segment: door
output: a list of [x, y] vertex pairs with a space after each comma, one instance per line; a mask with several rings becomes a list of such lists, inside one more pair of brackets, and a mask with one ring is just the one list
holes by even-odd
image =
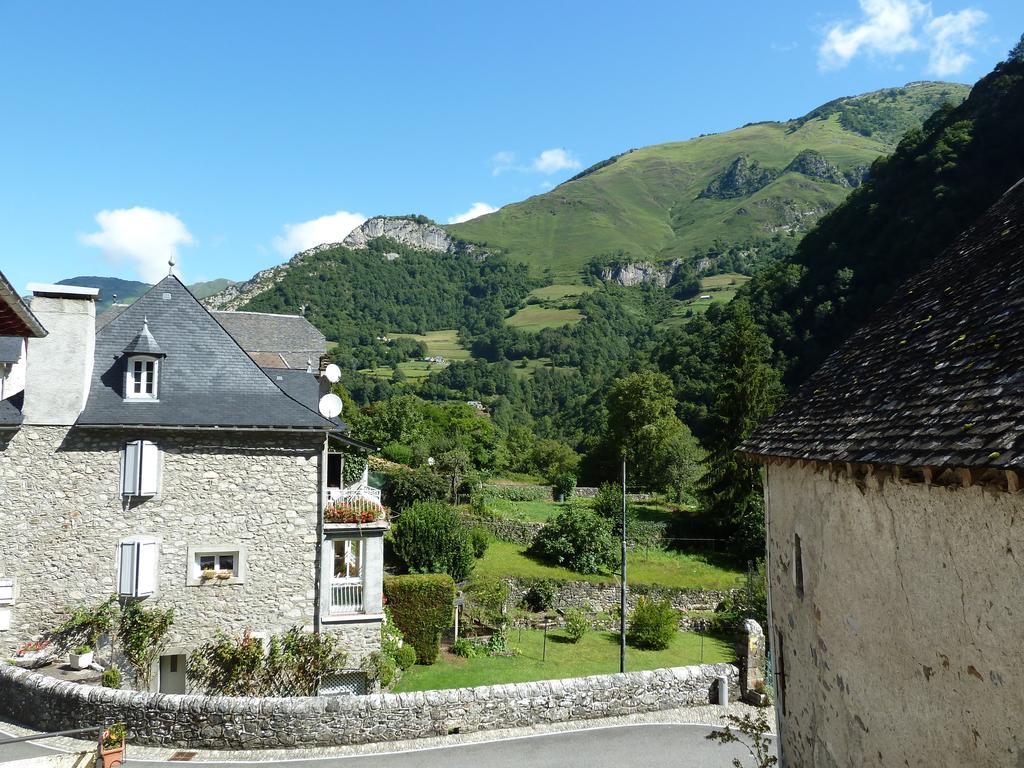
[[186, 693], [186, 677], [185, 673], [186, 661], [185, 655], [178, 654], [162, 655], [160, 659], [159, 680], [159, 693], [182, 694]]

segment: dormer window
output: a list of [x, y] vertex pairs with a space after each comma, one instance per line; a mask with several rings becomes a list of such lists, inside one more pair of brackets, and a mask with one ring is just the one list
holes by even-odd
[[126, 384], [126, 398], [131, 399], [157, 399], [157, 380], [159, 368], [159, 363], [156, 358], [139, 356], [135, 356], [129, 359], [128, 370], [128, 380]]
[[156, 400], [158, 395], [161, 360], [165, 356], [148, 327], [148, 319], [144, 319], [143, 325], [140, 331], [124, 351], [125, 367], [125, 377], [124, 396], [125, 400]]

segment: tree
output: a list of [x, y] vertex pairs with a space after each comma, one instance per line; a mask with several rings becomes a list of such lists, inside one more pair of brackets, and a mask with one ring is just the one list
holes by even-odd
[[1008, 54], [1007, 61], [1012, 62], [1019, 62], [1024, 61], [1024, 35], [1022, 35], [1020, 40]]
[[[767, 716], [762, 710], [753, 717], [746, 713], [740, 716], [730, 714], [725, 716], [727, 724], [724, 730], [715, 730], [706, 736], [707, 740], [716, 741], [722, 744], [740, 744], [746, 748], [754, 762], [752, 768], [769, 768], [778, 764], [778, 759], [773, 754], [773, 740], [770, 735], [771, 731]], [[736, 768], [744, 768], [739, 758], [733, 758], [732, 765]]]
[[395, 553], [410, 573], [441, 573], [450, 575], [455, 581], [462, 581], [471, 574], [474, 564], [474, 553], [468, 530], [453, 507], [441, 502], [417, 502], [402, 512], [392, 530], [392, 545]]
[[575, 503], [560, 512], [537, 533], [531, 546], [531, 552], [550, 563], [563, 566], [580, 573], [597, 573], [613, 570], [618, 562], [618, 550], [612, 535], [610, 524], [592, 511]]
[[661, 490], [692, 481], [699, 473], [700, 450], [689, 429], [680, 421], [675, 412], [676, 403], [671, 380], [664, 374], [652, 371], [642, 371], [628, 375], [614, 384], [607, 397], [608, 427], [606, 443], [616, 448], [628, 463], [633, 484], [654, 490]]
[[732, 541], [738, 554], [747, 557], [758, 556], [764, 549], [764, 507], [759, 467], [737, 454], [737, 446], [774, 410], [782, 391], [778, 374], [769, 363], [771, 349], [769, 340], [753, 321], [749, 307], [743, 299], [732, 302], [716, 362], [715, 396], [709, 416], [710, 431], [706, 443], [709, 452], [706, 472], [700, 490], [703, 509]]

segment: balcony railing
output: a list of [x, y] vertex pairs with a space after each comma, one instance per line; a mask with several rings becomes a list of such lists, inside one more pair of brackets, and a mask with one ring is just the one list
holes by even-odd
[[342, 580], [333, 580], [331, 584], [331, 600], [329, 610], [331, 614], [354, 614], [363, 612], [363, 586], [361, 580], [346, 579]]
[[381, 505], [381, 490], [367, 486], [360, 486], [360, 487], [344, 489], [338, 488], [328, 488], [328, 500], [332, 502], [339, 501], [352, 503], [353, 502], [366, 501]]

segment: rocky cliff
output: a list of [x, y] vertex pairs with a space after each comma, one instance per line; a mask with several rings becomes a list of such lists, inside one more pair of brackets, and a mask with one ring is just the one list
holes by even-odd
[[666, 287], [672, 283], [682, 262], [680, 258], [666, 264], [659, 265], [649, 262], [642, 262], [612, 265], [602, 268], [600, 275], [601, 279], [607, 282], [614, 282], [627, 287], [646, 284], [652, 284], [662, 287]]

